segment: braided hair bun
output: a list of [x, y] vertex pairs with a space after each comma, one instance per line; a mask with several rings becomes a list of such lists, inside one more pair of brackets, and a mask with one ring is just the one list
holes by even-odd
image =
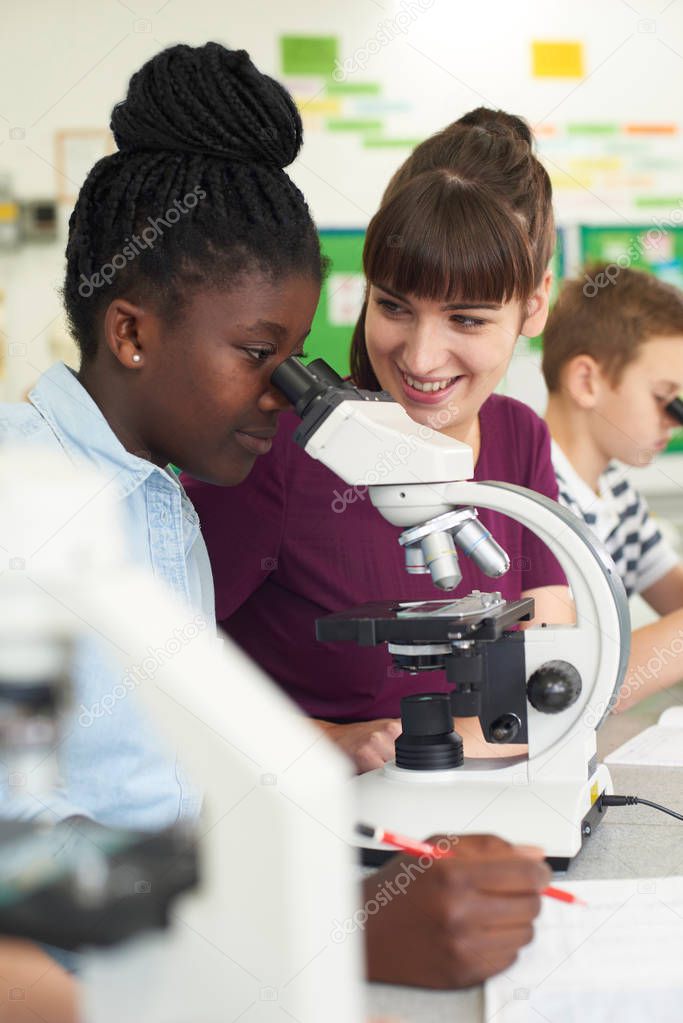
[[292, 98], [282, 86], [256, 68], [246, 52], [211, 42], [197, 48], [179, 44], [154, 56], [131, 78], [126, 99], [114, 107], [110, 123], [119, 151], [100, 160], [87, 175], [70, 219], [63, 293], [69, 325], [85, 360], [95, 355], [100, 325], [107, 304], [120, 295], [155, 302], [162, 317], [177, 320], [196, 287], [227, 288], [248, 270], [257, 270], [271, 279], [293, 274], [308, 275], [320, 282], [324, 267], [317, 233], [303, 195], [283, 169], [295, 159], [303, 142], [301, 120]]
[[147, 63], [131, 78], [126, 99], [114, 107], [110, 126], [120, 151], [170, 151], [211, 155], [225, 160], [284, 168], [296, 158], [302, 143], [301, 119], [291, 96], [280, 84], [257, 69], [245, 50], [229, 50], [213, 41], [199, 47], [180, 45], [164, 50]]

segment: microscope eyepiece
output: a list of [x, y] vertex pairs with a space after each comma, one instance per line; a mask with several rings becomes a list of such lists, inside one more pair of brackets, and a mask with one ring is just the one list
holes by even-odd
[[343, 380], [339, 374], [321, 358], [314, 360], [307, 365], [303, 364], [298, 356], [289, 356], [271, 375], [271, 383], [282, 392], [295, 408], [298, 415], [303, 418], [314, 401], [328, 391], [341, 389], [353, 391], [356, 396], [362, 396], [352, 383]]
[[326, 389], [326, 385], [307, 367], [296, 356], [291, 356], [280, 364], [271, 377], [272, 384], [279, 389], [296, 409], [297, 413], [302, 416], [310, 403]]
[[676, 397], [666, 406], [666, 410], [667, 414], [676, 420], [679, 424], [683, 425], [683, 399]]
[[345, 380], [321, 357], [310, 362], [307, 367], [309, 371], [322, 381], [327, 383], [331, 386], [336, 387], [356, 389], [351, 383]]

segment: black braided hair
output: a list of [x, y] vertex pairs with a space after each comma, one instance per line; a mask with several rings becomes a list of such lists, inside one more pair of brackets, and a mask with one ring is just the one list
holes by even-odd
[[244, 272], [258, 270], [270, 278], [291, 273], [309, 275], [320, 282], [324, 272], [317, 233], [303, 196], [283, 169], [296, 158], [302, 143], [301, 119], [290, 95], [280, 84], [257, 70], [244, 50], [229, 50], [214, 41], [199, 47], [176, 45], [154, 56], [131, 78], [126, 99], [114, 107], [110, 124], [119, 151], [95, 163], [82, 187], [70, 219], [63, 295], [70, 328], [85, 361], [97, 350], [100, 317], [114, 297], [151, 301], [165, 321], [178, 317], [193, 287], [228, 287]]

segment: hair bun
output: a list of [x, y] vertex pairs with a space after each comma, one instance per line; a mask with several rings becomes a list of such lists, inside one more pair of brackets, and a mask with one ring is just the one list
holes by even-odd
[[291, 96], [283, 86], [258, 70], [245, 50], [230, 50], [213, 41], [199, 47], [178, 44], [156, 55], [131, 77], [126, 98], [113, 108], [110, 126], [120, 151], [164, 151], [206, 154], [237, 162], [285, 167], [296, 158], [302, 143], [301, 119]]
[[524, 119], [501, 110], [495, 110], [484, 107], [478, 107], [459, 118], [454, 124], [472, 127], [477, 127], [493, 135], [504, 136], [524, 143], [533, 149], [533, 137], [530, 127]]

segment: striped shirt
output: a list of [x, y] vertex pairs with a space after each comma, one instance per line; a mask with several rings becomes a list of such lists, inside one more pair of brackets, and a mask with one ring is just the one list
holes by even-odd
[[662, 535], [651, 516], [646, 502], [628, 479], [629, 468], [613, 461], [599, 479], [599, 493], [595, 493], [579, 474], [553, 439], [551, 453], [559, 490], [559, 501], [586, 523], [603, 543], [611, 556], [622, 579], [628, 596], [647, 590], [679, 563], [679, 557]]

